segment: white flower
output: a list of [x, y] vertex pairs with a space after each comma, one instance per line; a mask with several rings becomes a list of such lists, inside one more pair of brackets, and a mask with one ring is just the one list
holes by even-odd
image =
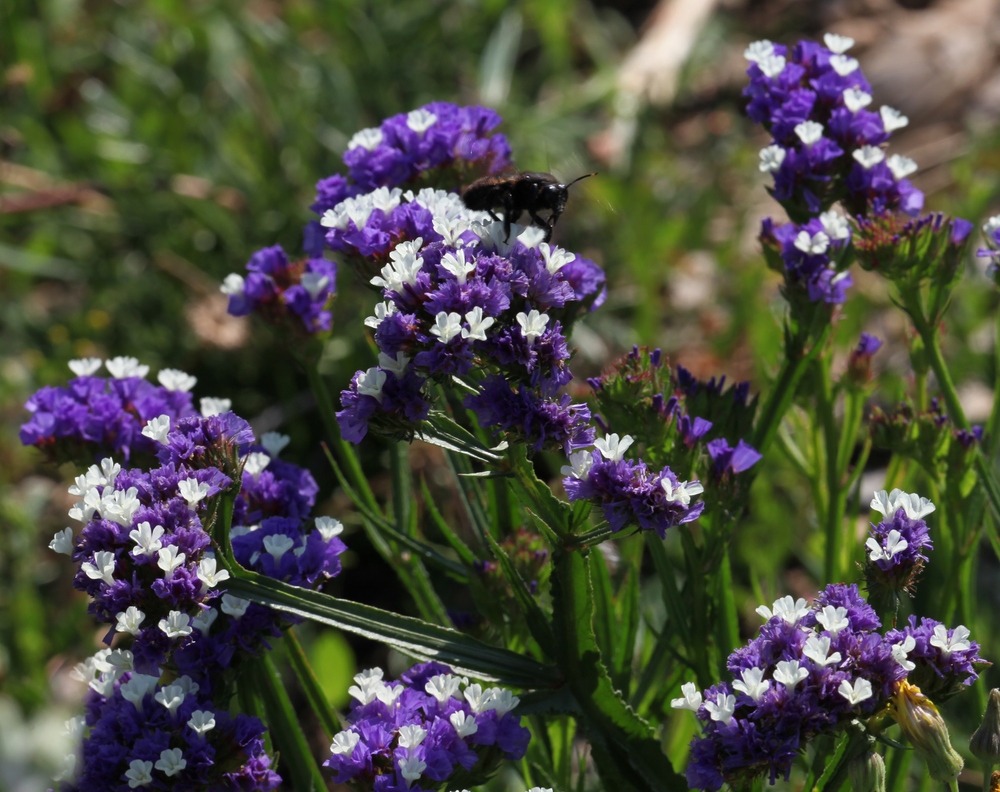
[[68, 737], [71, 743], [76, 743], [80, 741], [86, 728], [86, 718], [83, 714], [67, 719], [64, 725], [65, 733]]
[[830, 242], [829, 238], [824, 232], [820, 231], [814, 235], [810, 235], [808, 231], [802, 230], [797, 235], [794, 242], [795, 248], [809, 255], [819, 255], [823, 254], [828, 250]]
[[210, 485], [207, 483], [203, 483], [194, 478], [188, 478], [178, 482], [178, 491], [182, 498], [192, 507], [205, 498], [210, 490]]
[[234, 296], [243, 295], [245, 288], [245, 281], [242, 275], [235, 273], [230, 273], [224, 279], [220, 287], [220, 292], [228, 296]]
[[218, 569], [216, 559], [207, 557], [201, 559], [198, 566], [197, 575], [198, 579], [203, 583], [203, 590], [214, 588], [215, 586], [224, 581], [230, 579], [230, 573], [225, 569]]
[[129, 782], [129, 787], [133, 789], [150, 784], [153, 780], [151, 775], [153, 767], [153, 762], [139, 759], [133, 759], [129, 765], [129, 769], [124, 773]]
[[382, 684], [375, 692], [376, 698], [385, 705], [390, 708], [393, 706], [404, 690], [403, 686], [399, 684]]
[[869, 538], [866, 542], [866, 546], [869, 550], [869, 557], [871, 561], [890, 560], [909, 547], [907, 540], [901, 538], [901, 534], [898, 530], [892, 529], [886, 538], [884, 548], [878, 544], [875, 538]]
[[460, 677], [449, 674], [441, 674], [431, 677], [425, 684], [425, 692], [435, 698], [442, 707], [443, 705], [458, 692], [462, 681]]
[[896, 130], [906, 127], [909, 123], [909, 119], [897, 110], [888, 106], [881, 106], [879, 112], [885, 133], [891, 133]]
[[886, 163], [893, 175], [895, 179], [899, 180], [905, 178], [917, 171], [918, 167], [917, 163], [911, 159], [898, 154], [894, 154], [887, 159]]
[[170, 579], [174, 571], [179, 567], [183, 565], [186, 559], [186, 554], [179, 551], [177, 545], [169, 545], [158, 550], [158, 560], [157, 565], [165, 574], [165, 578]]
[[997, 230], [1000, 230], [1000, 214], [989, 218], [982, 226], [982, 231], [985, 236], [991, 239]]
[[376, 329], [380, 326], [384, 319], [396, 313], [397, 309], [394, 303], [388, 302], [383, 302], [375, 305], [374, 311], [374, 315], [367, 317], [364, 321], [365, 326]]
[[420, 108], [407, 113], [406, 123], [408, 127], [419, 135], [421, 135], [425, 132], [437, 122], [437, 116], [423, 108]]
[[844, 77], [854, 72], [859, 68], [859, 64], [858, 60], [842, 54], [836, 54], [830, 57], [830, 64], [840, 77]]
[[455, 253], [447, 253], [443, 255], [440, 261], [440, 266], [455, 277], [456, 281], [462, 285], [466, 284], [468, 275], [474, 272], [477, 266], [475, 261], [466, 261], [465, 250], [459, 250]]
[[873, 693], [872, 686], [868, 680], [861, 678], [854, 679], [853, 687], [847, 680], [842, 680], [838, 689], [839, 694], [847, 700], [852, 707], [872, 697]]
[[562, 466], [561, 471], [562, 476], [573, 477], [581, 480], [587, 477], [587, 475], [593, 464], [593, 460], [592, 453], [587, 450], [580, 450], [570, 454], [568, 458], [570, 464]]
[[913, 662], [908, 660], [908, 653], [914, 649], [916, 645], [915, 638], [909, 634], [901, 644], [896, 644], [891, 647], [892, 656], [901, 667], [908, 672], [913, 670], [917, 665]]
[[829, 50], [836, 54], [842, 54], [854, 46], [855, 42], [853, 38], [832, 33], [828, 33], [824, 35], [824, 42]]
[[478, 684], [471, 684], [463, 692], [465, 698], [473, 712], [477, 715], [492, 708], [489, 706], [492, 696], [492, 690], [483, 691], [482, 687]]
[[348, 143], [347, 150], [349, 151], [360, 147], [370, 151], [379, 146], [383, 139], [383, 132], [379, 127], [362, 129], [353, 135]]
[[214, 712], [202, 710], [194, 710], [186, 724], [191, 729], [200, 736], [216, 727], [216, 722]]
[[547, 231], [536, 226], [528, 226], [516, 236], [516, 241], [520, 243], [527, 249], [537, 249], [546, 237]]
[[145, 613], [135, 606], [129, 606], [124, 612], [120, 612], [116, 616], [117, 623], [116, 627], [116, 631], [129, 633], [133, 635], [137, 635], [140, 629], [141, 624], [145, 618]]
[[812, 634], [808, 638], [803, 650], [803, 654], [808, 658], [821, 667], [841, 662], [841, 655], [839, 652], [829, 653], [831, 641], [830, 637], [826, 636], [819, 636]]
[[546, 269], [550, 274], [554, 274], [576, 258], [575, 254], [567, 251], [557, 246], [542, 242], [538, 248], [542, 255], [545, 262]]
[[501, 717], [515, 708], [520, 703], [520, 699], [509, 690], [502, 688], [491, 688], [491, 696], [488, 708], [496, 711], [499, 717]]
[[819, 141], [823, 137], [824, 128], [822, 124], [814, 121], [805, 121], [796, 125], [794, 129], [795, 133], [805, 146], [809, 146]]
[[154, 766], [157, 769], [163, 771], [167, 777], [171, 777], [182, 771], [187, 765], [186, 761], [183, 757], [183, 752], [181, 748], [164, 749], [160, 754], [160, 757]]
[[194, 631], [190, 625], [191, 620], [188, 615], [179, 611], [170, 610], [166, 618], [159, 621], [158, 626], [170, 639], [188, 636]]
[[455, 337], [462, 335], [461, 315], [456, 312], [448, 312], [440, 311], [435, 318], [435, 325], [430, 328], [430, 333], [438, 337], [442, 343], [447, 343]]
[[882, 162], [885, 158], [885, 153], [881, 148], [870, 145], [864, 145], [852, 153], [853, 158], [866, 170], [869, 170]]
[[47, 547], [57, 553], [68, 555], [72, 555], [74, 534], [72, 528], [68, 527], [55, 533], [52, 540]]
[[196, 615], [191, 622], [191, 628], [199, 630], [202, 634], [207, 634], [218, 615], [218, 611], [213, 608], [207, 608]]
[[414, 240], [401, 243], [390, 253], [390, 262], [381, 269], [381, 277], [377, 276], [371, 279], [370, 284], [401, 294], [406, 285], [415, 286], [417, 276], [423, 265], [423, 258], [418, 255], [423, 243], [423, 239], [419, 237]]
[[321, 273], [311, 272], [304, 272], [300, 279], [300, 284], [308, 294], [311, 300], [317, 300], [324, 291], [330, 284], [330, 277]]
[[137, 710], [142, 710], [142, 703], [145, 696], [154, 690], [158, 682], [158, 677], [150, 675], [140, 674], [133, 674], [129, 680], [121, 685], [119, 689], [123, 697], [135, 706]]
[[828, 605], [815, 615], [817, 622], [827, 631], [835, 635], [850, 626], [850, 622], [847, 618], [847, 609], [843, 607], [836, 607]]
[[620, 438], [617, 433], [612, 433], [603, 438], [598, 438], [594, 443], [595, 448], [599, 451], [604, 458], [613, 461], [620, 461], [624, 456], [625, 451], [632, 445], [634, 441], [632, 437], [627, 434]]
[[708, 701], [705, 702], [705, 708], [710, 713], [711, 720], [721, 722], [728, 725], [731, 721], [735, 710], [735, 696], [721, 692], [717, 694], [716, 702]]
[[201, 416], [207, 418], [215, 416], [228, 412], [231, 409], [232, 403], [230, 399], [226, 398], [204, 397], [199, 400]]
[[101, 496], [100, 505], [100, 514], [106, 519], [111, 520], [124, 527], [129, 527], [135, 512], [140, 508], [141, 504], [138, 498], [138, 491], [136, 487], [131, 487], [126, 491], [105, 489]]
[[227, 594], [223, 594], [221, 606], [222, 612], [237, 619], [243, 616], [250, 604], [250, 601]]
[[382, 390], [387, 377], [386, 373], [377, 367], [373, 367], [364, 372], [359, 372], [356, 380], [357, 390], [359, 395], [369, 396], [374, 398], [381, 403], [382, 397]]
[[449, 715], [449, 720], [455, 729], [461, 739], [470, 736], [478, 731], [478, 726], [474, 717], [467, 715], [463, 710], [459, 710]]
[[280, 453], [290, 443], [290, 436], [276, 432], [267, 432], [260, 438], [260, 443], [272, 458], [277, 457]]
[[787, 62], [785, 57], [777, 55], [772, 54], [759, 58], [757, 64], [763, 74], [767, 77], [771, 79], [781, 74], [785, 68]]
[[770, 689], [770, 682], [763, 679], [764, 670], [759, 668], [754, 667], [741, 671], [742, 680], [737, 680], [733, 682], [733, 688], [738, 691], [743, 692], [755, 702], [759, 702], [768, 689]]
[[152, 527], [148, 521], [137, 524], [139, 525], [129, 533], [129, 537], [136, 543], [137, 547], [132, 552], [133, 556], [143, 555], [148, 557], [157, 554], [162, 547], [161, 539], [165, 532], [164, 527], [160, 525]]
[[294, 547], [295, 543], [294, 539], [284, 534], [275, 534], [273, 535], [264, 537], [263, 542], [264, 551], [270, 555], [274, 560], [275, 564], [279, 563], [286, 552]]
[[850, 88], [843, 91], [844, 104], [851, 113], [855, 113], [871, 104], [872, 100], [871, 95], [857, 88]]
[[774, 51], [774, 46], [772, 42], [766, 39], [753, 42], [745, 48], [744, 55], [745, 59], [751, 62], [758, 62], [762, 59], [773, 55]]
[[407, 757], [399, 760], [398, 765], [400, 769], [400, 773], [407, 782], [407, 786], [414, 781], [418, 780], [426, 768], [426, 763], [414, 757]]
[[342, 731], [334, 736], [330, 749], [333, 754], [350, 756], [360, 739], [360, 734], [350, 731]]
[[776, 144], [772, 144], [760, 150], [759, 155], [759, 170], [764, 173], [773, 173], [779, 170], [785, 159], [787, 154], [786, 150], [782, 147]]
[[176, 685], [166, 685], [155, 694], [154, 699], [165, 707], [172, 717], [176, 713], [177, 709], [182, 705], [186, 697], [183, 687]]
[[773, 677], [775, 681], [783, 685], [789, 692], [793, 692], [798, 683], [808, 677], [808, 669], [802, 668], [797, 660], [779, 661], [774, 672]]
[[96, 580], [102, 580], [107, 584], [111, 586], [114, 582], [113, 574], [116, 568], [115, 555], [113, 551], [99, 551], [95, 553], [93, 563], [87, 562], [81, 563], [81, 570], [86, 574], [88, 578]]
[[244, 457], [243, 462], [243, 471], [255, 479], [270, 464], [271, 458], [267, 453], [259, 452], [251, 452]]
[[781, 617], [787, 624], [795, 624], [805, 616], [810, 610], [806, 600], [801, 597], [794, 601], [791, 596], [785, 596], [775, 601], [772, 606], [773, 610], [762, 605], [755, 610], [763, 619], [768, 620], [773, 617]]
[[105, 366], [114, 379], [121, 379], [135, 377], [143, 378], [149, 373], [149, 366], [141, 365], [137, 359], [133, 357], [119, 356], [105, 362]]
[[415, 748], [421, 744], [428, 732], [418, 725], [405, 725], [400, 728], [398, 733], [399, 737], [398, 745], [405, 749]]
[[671, 707], [677, 709], [686, 709], [697, 712], [701, 706], [703, 699], [702, 695], [693, 682], [688, 682], [681, 685], [682, 698], [671, 699]]
[[315, 517], [315, 528], [319, 531], [324, 542], [328, 542], [343, 532], [344, 528], [342, 523], [338, 520], [332, 517], [326, 516]]
[[831, 239], [838, 240], [844, 240], [849, 236], [850, 232], [849, 224], [846, 217], [833, 210], [821, 213], [819, 219], [826, 233]]
[[928, 499], [922, 497], [915, 493], [906, 493], [897, 488], [888, 493], [884, 490], [876, 492], [870, 505], [871, 509], [877, 511], [886, 517], [892, 518], [901, 507], [910, 520], [921, 520], [936, 509], [935, 505]]
[[392, 372], [397, 379], [402, 378], [411, 359], [401, 351], [399, 351], [392, 357], [383, 352], [379, 352], [378, 362], [378, 366], [381, 370]]
[[531, 309], [529, 313], [520, 312], [515, 316], [522, 334], [525, 338], [529, 346], [533, 345], [536, 338], [544, 333], [549, 321], [549, 315], [540, 313], [535, 309]]
[[197, 382], [197, 378], [178, 369], [167, 368], [162, 370], [158, 373], [157, 378], [161, 385], [168, 391], [188, 392], [194, 387]]
[[165, 445], [170, 428], [170, 417], [164, 414], [156, 418], [151, 419], [146, 423], [141, 432], [142, 435], [153, 440], [158, 443]]
[[462, 337], [467, 339], [478, 340], [487, 340], [486, 332], [495, 322], [495, 318], [488, 316], [484, 316], [483, 308], [476, 306], [469, 312], [465, 314], [465, 319], [469, 326], [468, 329], [462, 328]]
[[68, 364], [72, 373], [78, 377], [90, 376], [96, 373], [103, 365], [103, 361], [99, 358], [91, 358], [71, 360]]
[[661, 486], [664, 490], [667, 502], [677, 503], [684, 507], [690, 506], [692, 496], [700, 494], [704, 492], [704, 488], [700, 481], [681, 482], [675, 488], [669, 478], [665, 477], [661, 480]]
[[947, 628], [943, 624], [939, 624], [934, 628], [934, 633], [929, 642], [933, 646], [937, 647], [945, 659], [949, 658], [955, 651], [965, 651], [971, 649], [971, 644], [969, 640], [971, 633], [964, 625], [956, 626], [949, 637]]

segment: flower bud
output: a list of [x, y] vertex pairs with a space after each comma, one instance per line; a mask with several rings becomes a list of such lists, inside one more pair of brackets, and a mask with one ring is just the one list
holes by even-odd
[[893, 699], [893, 716], [912, 745], [926, 760], [929, 777], [938, 782], [949, 783], [957, 779], [965, 763], [952, 746], [947, 726], [932, 701], [922, 694], [919, 688], [904, 681], [898, 682]]
[[990, 692], [985, 713], [982, 722], [970, 739], [970, 752], [982, 763], [987, 766], [1000, 765], [1000, 690], [994, 689]]
[[873, 751], [861, 755], [852, 760], [848, 766], [848, 773], [852, 789], [856, 792], [885, 792], [885, 767], [883, 759], [879, 753]]

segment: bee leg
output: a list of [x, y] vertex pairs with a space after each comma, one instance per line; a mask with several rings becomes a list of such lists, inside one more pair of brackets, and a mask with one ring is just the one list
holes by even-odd
[[548, 218], [542, 218], [534, 211], [530, 211], [530, 216], [534, 224], [538, 227], [544, 229], [546, 233], [543, 241], [547, 243], [551, 238], [556, 220], [559, 215], [553, 214]]

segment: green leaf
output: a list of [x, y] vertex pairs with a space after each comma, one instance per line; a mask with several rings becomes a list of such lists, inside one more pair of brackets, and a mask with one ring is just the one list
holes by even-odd
[[[290, 662], [309, 701], [323, 728], [328, 740], [341, 730], [341, 724], [330, 704], [333, 697], [328, 694], [332, 690], [336, 696], [339, 686], [346, 695], [347, 685], [342, 683], [350, 680], [354, 665], [353, 653], [340, 634], [330, 631], [318, 637], [319, 651], [313, 646], [313, 657], [320, 657], [320, 665], [326, 670], [322, 682], [316, 675], [295, 633], [294, 628], [290, 628], [285, 632], [284, 641]], [[337, 680], [337, 674], [342, 668], [348, 674], [341, 674], [341, 680]], [[331, 663], [329, 658], [331, 645], [334, 651]], [[342, 682], [341, 686], [335, 685], [338, 681]], [[325, 657], [323, 651], [326, 647]]]
[[421, 478], [421, 491], [424, 498], [424, 502], [433, 522], [448, 543], [466, 566], [471, 567], [478, 558], [472, 551], [458, 536], [451, 528], [438, 509], [430, 492], [425, 479]]
[[549, 487], [536, 476], [531, 460], [527, 456], [527, 448], [523, 443], [517, 443], [510, 447], [508, 455], [512, 471], [524, 499], [530, 504], [541, 519], [558, 535], [565, 535], [569, 533], [573, 524], [573, 509], [553, 495]]
[[249, 671], [263, 700], [270, 732], [283, 761], [281, 765], [282, 772], [286, 770], [295, 792], [319, 792], [327, 787], [317, 762], [312, 754], [286, 690], [269, 655], [249, 660]]
[[387, 644], [405, 654], [424, 660], [435, 660], [451, 665], [457, 673], [527, 689], [543, 687], [560, 681], [557, 669], [505, 649], [491, 646], [452, 629], [317, 592], [306, 590], [250, 572], [240, 571], [227, 587], [228, 593], [289, 613]]
[[582, 712], [579, 723], [591, 740], [594, 754], [605, 788], [633, 788], [638, 790], [685, 789], [685, 782], [674, 770], [663, 752], [651, 726], [633, 711], [614, 688], [600, 654], [593, 630], [593, 591], [587, 571], [587, 563], [581, 553], [558, 551], [554, 553], [553, 591], [558, 664], [567, 674], [567, 681]]

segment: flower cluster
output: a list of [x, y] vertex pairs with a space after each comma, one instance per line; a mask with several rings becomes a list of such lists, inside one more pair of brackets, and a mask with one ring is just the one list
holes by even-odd
[[516, 760], [525, 755], [530, 734], [511, 711], [520, 701], [506, 689], [481, 687], [451, 673], [450, 668], [434, 662], [413, 666], [395, 683], [384, 682], [382, 669], [375, 668], [358, 674], [350, 693], [354, 699], [347, 720], [350, 726], [333, 737], [330, 758], [323, 763], [335, 773], [335, 783], [349, 783], [366, 792], [417, 792], [441, 788], [449, 779], [462, 778], [478, 782], [487, 778], [501, 758]]
[[923, 195], [905, 178], [918, 169], [915, 162], [898, 154], [886, 157], [883, 145], [894, 131], [907, 125], [907, 118], [886, 105], [877, 113], [866, 109], [872, 102], [871, 87], [862, 73], [857, 60], [845, 54], [855, 43], [850, 38], [827, 34], [824, 46], [805, 40], [790, 48], [763, 40], [747, 47], [750, 83], [744, 90], [748, 115], [771, 133], [773, 142], [760, 152], [760, 171], [774, 175], [772, 193], [795, 222], [777, 226], [770, 218], [764, 221], [761, 238], [770, 265], [785, 274], [786, 287], [802, 293], [810, 302], [842, 303], [852, 282], [843, 255], [852, 236], [846, 217], [829, 208], [839, 200], [852, 216], [891, 214], [898, 211], [915, 216], [923, 206]]
[[63, 792], [100, 792], [119, 788], [138, 789], [210, 789], [275, 790], [282, 779], [271, 769], [262, 738], [265, 728], [258, 718], [245, 714], [232, 714], [216, 706], [199, 684], [186, 675], [163, 681], [159, 674], [144, 674], [134, 670], [129, 650], [103, 650], [78, 668], [78, 674], [89, 683], [86, 711], [68, 724], [75, 736], [83, 741], [81, 759], [71, 754], [64, 775], [76, 778], [60, 787]]
[[[70, 361], [70, 369], [75, 376], [65, 387], [43, 387], [29, 398], [24, 407], [33, 415], [20, 429], [21, 443], [39, 448], [51, 459], [61, 462], [86, 458], [90, 461], [109, 454], [123, 457], [126, 462], [136, 453], [152, 457], [157, 448], [155, 441], [142, 433], [149, 420], [165, 415], [172, 421], [198, 414], [192, 404], [191, 390], [197, 382], [195, 378], [180, 371], [166, 368], [158, 373], [159, 386], [145, 380], [150, 368], [132, 357], [117, 357], [106, 361], [90, 358]], [[202, 414], [212, 414], [219, 411], [216, 399], [201, 399]], [[103, 364], [109, 374], [108, 378], [96, 376]]]
[[[821, 734], [835, 734], [856, 718], [863, 721], [879, 712], [907, 686], [926, 685], [926, 694], [946, 698], [979, 678], [974, 666], [984, 664], [964, 625], [950, 630], [935, 620], [911, 618], [908, 627], [880, 634], [881, 621], [853, 584], [830, 584], [811, 603], [787, 596], [756, 610], [766, 620], [757, 637], [728, 657], [727, 666], [735, 680], [713, 686], [701, 694], [691, 682], [682, 686], [683, 697], [672, 701], [672, 707], [696, 711], [704, 732], [693, 740], [687, 775], [690, 787], [717, 790], [726, 782], [736, 786], [765, 774], [773, 784], [779, 776], [787, 779], [793, 762], [811, 739]], [[926, 527], [915, 526], [934, 506], [917, 495], [878, 492], [873, 503], [891, 515], [891, 523], [903, 527], [914, 542], [913, 560], [926, 545]], [[885, 560], [886, 550], [874, 536], [869, 542], [881, 548], [877, 562]], [[896, 555], [903, 559], [906, 550], [895, 537]]]
[[220, 290], [229, 297], [228, 312], [236, 317], [255, 312], [271, 324], [279, 325], [289, 319], [294, 320], [293, 330], [308, 333], [328, 332], [332, 326], [332, 314], [329, 308], [335, 296], [337, 268], [335, 263], [320, 256], [291, 261], [280, 245], [256, 251], [246, 266], [248, 273], [245, 277], [237, 273], [232, 273], [226, 277]]
[[568, 452], [593, 442], [589, 410], [558, 393], [572, 377], [566, 364], [570, 355], [566, 339], [567, 329], [583, 306], [595, 304], [603, 293], [604, 275], [592, 262], [542, 241], [544, 230], [514, 226], [519, 236], [504, 242], [502, 223], [477, 224], [465, 216], [451, 241], [424, 242], [423, 237], [396, 245], [380, 275], [371, 279], [386, 299], [365, 322], [373, 328], [380, 352], [378, 366], [357, 373], [342, 397], [342, 410], [337, 414], [345, 437], [358, 443], [372, 424], [385, 434], [406, 435], [429, 413], [426, 383], [467, 376], [475, 392], [465, 400], [484, 426], [507, 432], [535, 447], [561, 447]]
[[[136, 436], [142, 443], [122, 446], [132, 457], [152, 443], [158, 466], [123, 468], [108, 456], [78, 476], [69, 492], [78, 498], [69, 515], [84, 526], [77, 536], [70, 527], [56, 533], [49, 548], [71, 556], [78, 567], [73, 585], [91, 596], [90, 613], [111, 627], [105, 639], [119, 648], [102, 651], [81, 669], [91, 689], [80, 773], [67, 777], [66, 789], [106, 789], [109, 776], [135, 787], [153, 783], [153, 770], [193, 780], [229, 774], [240, 789], [272, 789], [277, 782], [262, 753], [259, 721], [226, 716], [224, 703], [212, 711], [210, 698], [231, 689], [230, 672], [241, 654], [258, 654], [279, 633], [284, 618], [271, 609], [224, 593], [220, 588], [230, 576], [213, 551], [214, 519], [219, 513], [209, 504], [241, 478], [230, 535], [235, 559], [246, 568], [297, 586], [313, 586], [340, 572], [341, 524], [328, 516], [309, 520], [318, 487], [308, 471], [276, 458], [288, 439], [276, 434], [265, 435], [258, 444], [248, 423], [231, 412], [202, 416], [194, 414], [174, 420], [167, 412], [149, 419]], [[157, 702], [162, 691], [171, 720], [189, 695], [192, 709], [218, 716], [219, 731], [208, 741], [184, 731], [181, 723], [163, 727], [161, 711], [154, 706], [156, 718], [143, 715], [142, 697], [149, 692]], [[134, 704], [140, 723], [133, 728], [120, 715]], [[86, 457], [102, 446], [100, 438], [88, 443], [77, 439]], [[141, 374], [135, 374], [134, 391], [143, 390]], [[227, 757], [224, 765], [212, 760], [216, 754]], [[173, 677], [189, 680], [178, 689]]]
[[868, 590], [873, 597], [885, 598], [894, 604], [896, 595], [902, 592], [911, 593], [928, 558], [923, 552], [933, 548], [928, 527], [923, 518], [935, 510], [935, 506], [927, 499], [895, 489], [890, 493], [878, 491], [871, 502], [871, 508], [883, 515], [886, 519], [871, 526], [866, 544], [868, 555], [864, 568]]
[[978, 257], [991, 259], [986, 273], [996, 281], [1000, 268], [997, 263], [1000, 256], [1000, 215], [996, 215], [989, 218], [982, 226], [982, 233], [987, 246], [976, 251]]
[[617, 532], [630, 524], [636, 524], [642, 530], [653, 530], [663, 539], [667, 529], [697, 519], [704, 509], [704, 502], [692, 503], [692, 498], [705, 490], [699, 481], [681, 482], [668, 466], [653, 474], [642, 459], [635, 462], [625, 459], [624, 454], [634, 441], [632, 436], [613, 433], [594, 442], [594, 450], [582, 450], [569, 455], [570, 465], [563, 467], [563, 484], [571, 501], [590, 500], [599, 505], [612, 531]]

